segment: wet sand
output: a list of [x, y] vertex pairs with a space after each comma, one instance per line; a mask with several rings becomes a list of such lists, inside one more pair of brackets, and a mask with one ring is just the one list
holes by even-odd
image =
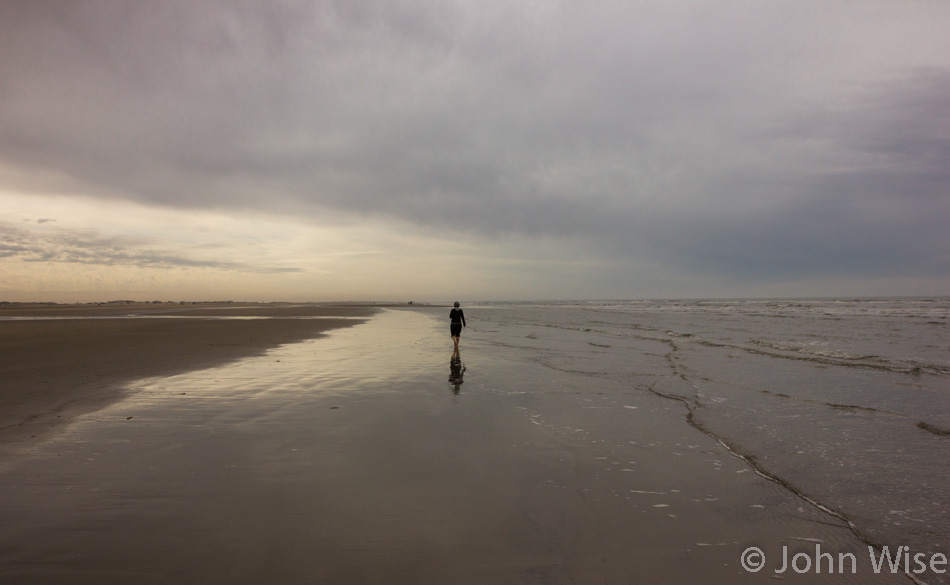
[[[684, 423], [681, 404], [606, 381], [591, 387], [590, 378], [506, 358], [503, 350], [480, 344], [464, 333], [460, 360], [453, 359], [445, 320], [424, 310], [388, 310], [355, 327], [331, 330], [325, 337], [282, 346], [236, 362], [130, 382], [122, 400], [77, 418], [30, 451], [0, 465], [0, 583], [406, 583], [719, 583], [792, 581], [802, 583], [908, 583], [906, 577], [871, 574], [866, 548], [844, 524], [763, 477], [712, 439]], [[857, 573], [780, 573], [782, 548], [813, 555], [818, 544], [823, 552], [855, 554]], [[752, 573], [739, 566], [740, 553], [752, 545], [764, 550], [765, 569]]]
[[[142, 304], [94, 306], [17, 306], [0, 309], [0, 447], [0, 455], [36, 442], [82, 413], [95, 411], [123, 397], [122, 383], [143, 377], [173, 374], [257, 355], [272, 347], [314, 337], [324, 331], [357, 323], [352, 318], [370, 316], [376, 308], [351, 306], [223, 305], [174, 306]], [[223, 319], [219, 317], [263, 317], [259, 319]]]

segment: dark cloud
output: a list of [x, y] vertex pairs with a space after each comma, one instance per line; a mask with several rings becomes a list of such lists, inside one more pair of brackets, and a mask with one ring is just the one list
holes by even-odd
[[950, 221], [950, 208], [946, 196], [950, 178], [950, 72], [929, 70], [892, 82], [837, 110], [822, 109], [797, 113], [797, 119], [777, 134], [757, 140], [763, 150], [779, 156], [796, 151], [818, 160], [812, 164], [800, 159], [767, 176], [756, 177], [752, 168], [747, 181], [733, 178], [734, 188], [748, 190], [748, 198], [774, 198], [778, 204], [769, 213], [747, 216], [737, 207], [735, 219], [699, 224], [694, 232], [707, 237], [672, 239], [669, 245], [679, 256], [707, 266], [753, 277], [759, 275], [792, 278], [820, 274], [868, 277], [881, 274], [903, 277], [922, 275], [950, 276], [950, 238], [945, 227]]
[[[326, 210], [404, 220], [434, 234], [572, 236], [614, 259], [649, 257], [682, 269], [770, 281], [829, 274], [894, 276], [949, 275], [946, 195], [950, 154], [950, 59], [923, 69], [911, 55], [905, 67], [872, 74], [852, 71], [844, 54], [893, 55], [901, 51], [877, 44], [874, 32], [831, 30], [855, 15], [841, 7], [816, 17], [814, 8], [712, 3], [605, 3], [595, 8], [574, 6], [403, 2], [36, 2], [0, 2], [0, 128], [0, 167], [14, 187], [68, 190], [176, 207], [258, 209], [320, 219]], [[88, 241], [57, 251], [58, 257], [122, 258], [118, 245]], [[945, 41], [936, 37], [905, 40], [949, 49]], [[806, 31], [823, 41], [802, 40]]]

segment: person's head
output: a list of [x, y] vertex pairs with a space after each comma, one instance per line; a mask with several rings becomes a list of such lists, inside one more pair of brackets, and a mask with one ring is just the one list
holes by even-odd
[[456, 301], [454, 304], [455, 309], [460, 307], [460, 303]]

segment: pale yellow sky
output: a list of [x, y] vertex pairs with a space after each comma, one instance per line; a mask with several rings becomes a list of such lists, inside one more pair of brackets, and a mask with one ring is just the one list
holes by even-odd
[[[526, 238], [509, 235], [492, 239], [425, 233], [413, 224], [328, 213], [326, 222], [260, 213], [166, 208], [80, 196], [26, 195], [0, 191], [0, 272], [0, 301], [88, 302], [123, 300], [348, 301], [444, 302], [454, 300], [590, 298], [590, 282], [597, 282], [605, 298], [648, 298], [693, 297], [692, 290], [714, 291], [711, 296], [807, 296], [817, 285], [830, 296], [852, 295], [854, 281], [808, 279], [747, 288], [747, 295], [735, 295], [728, 279], [679, 274], [670, 266], [629, 261], [623, 264], [596, 257], [581, 241], [564, 238]], [[898, 296], [908, 289], [939, 290], [940, 279], [878, 279], [867, 280], [868, 289]]]
[[[539, 265], [547, 274], [583, 261], [561, 242], [541, 242], [509, 237], [489, 241], [426, 235], [412, 225], [361, 218], [356, 220], [339, 216], [325, 223], [260, 213], [161, 208], [134, 203], [77, 196], [24, 195], [0, 191], [0, 227], [3, 231], [7, 257], [0, 259], [4, 277], [0, 285], [0, 301], [84, 302], [122, 299], [175, 301], [208, 299], [306, 301], [347, 300], [413, 300], [425, 302], [455, 298], [490, 298], [496, 290], [505, 290], [510, 298], [536, 298], [547, 290], [579, 290], [577, 285], [537, 274]], [[555, 262], [543, 260], [557, 246], [564, 248]]]

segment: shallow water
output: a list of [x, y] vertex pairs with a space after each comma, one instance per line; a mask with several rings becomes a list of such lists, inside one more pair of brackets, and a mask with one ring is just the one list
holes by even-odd
[[609, 381], [625, 385], [632, 392], [650, 392], [681, 401], [684, 417], [750, 459], [758, 469], [851, 522], [857, 533], [870, 542], [947, 553], [950, 542], [950, 429], [950, 299], [877, 299], [869, 300], [605, 302], [502, 304], [468, 307], [470, 337], [559, 371], [589, 375], [592, 388]]

